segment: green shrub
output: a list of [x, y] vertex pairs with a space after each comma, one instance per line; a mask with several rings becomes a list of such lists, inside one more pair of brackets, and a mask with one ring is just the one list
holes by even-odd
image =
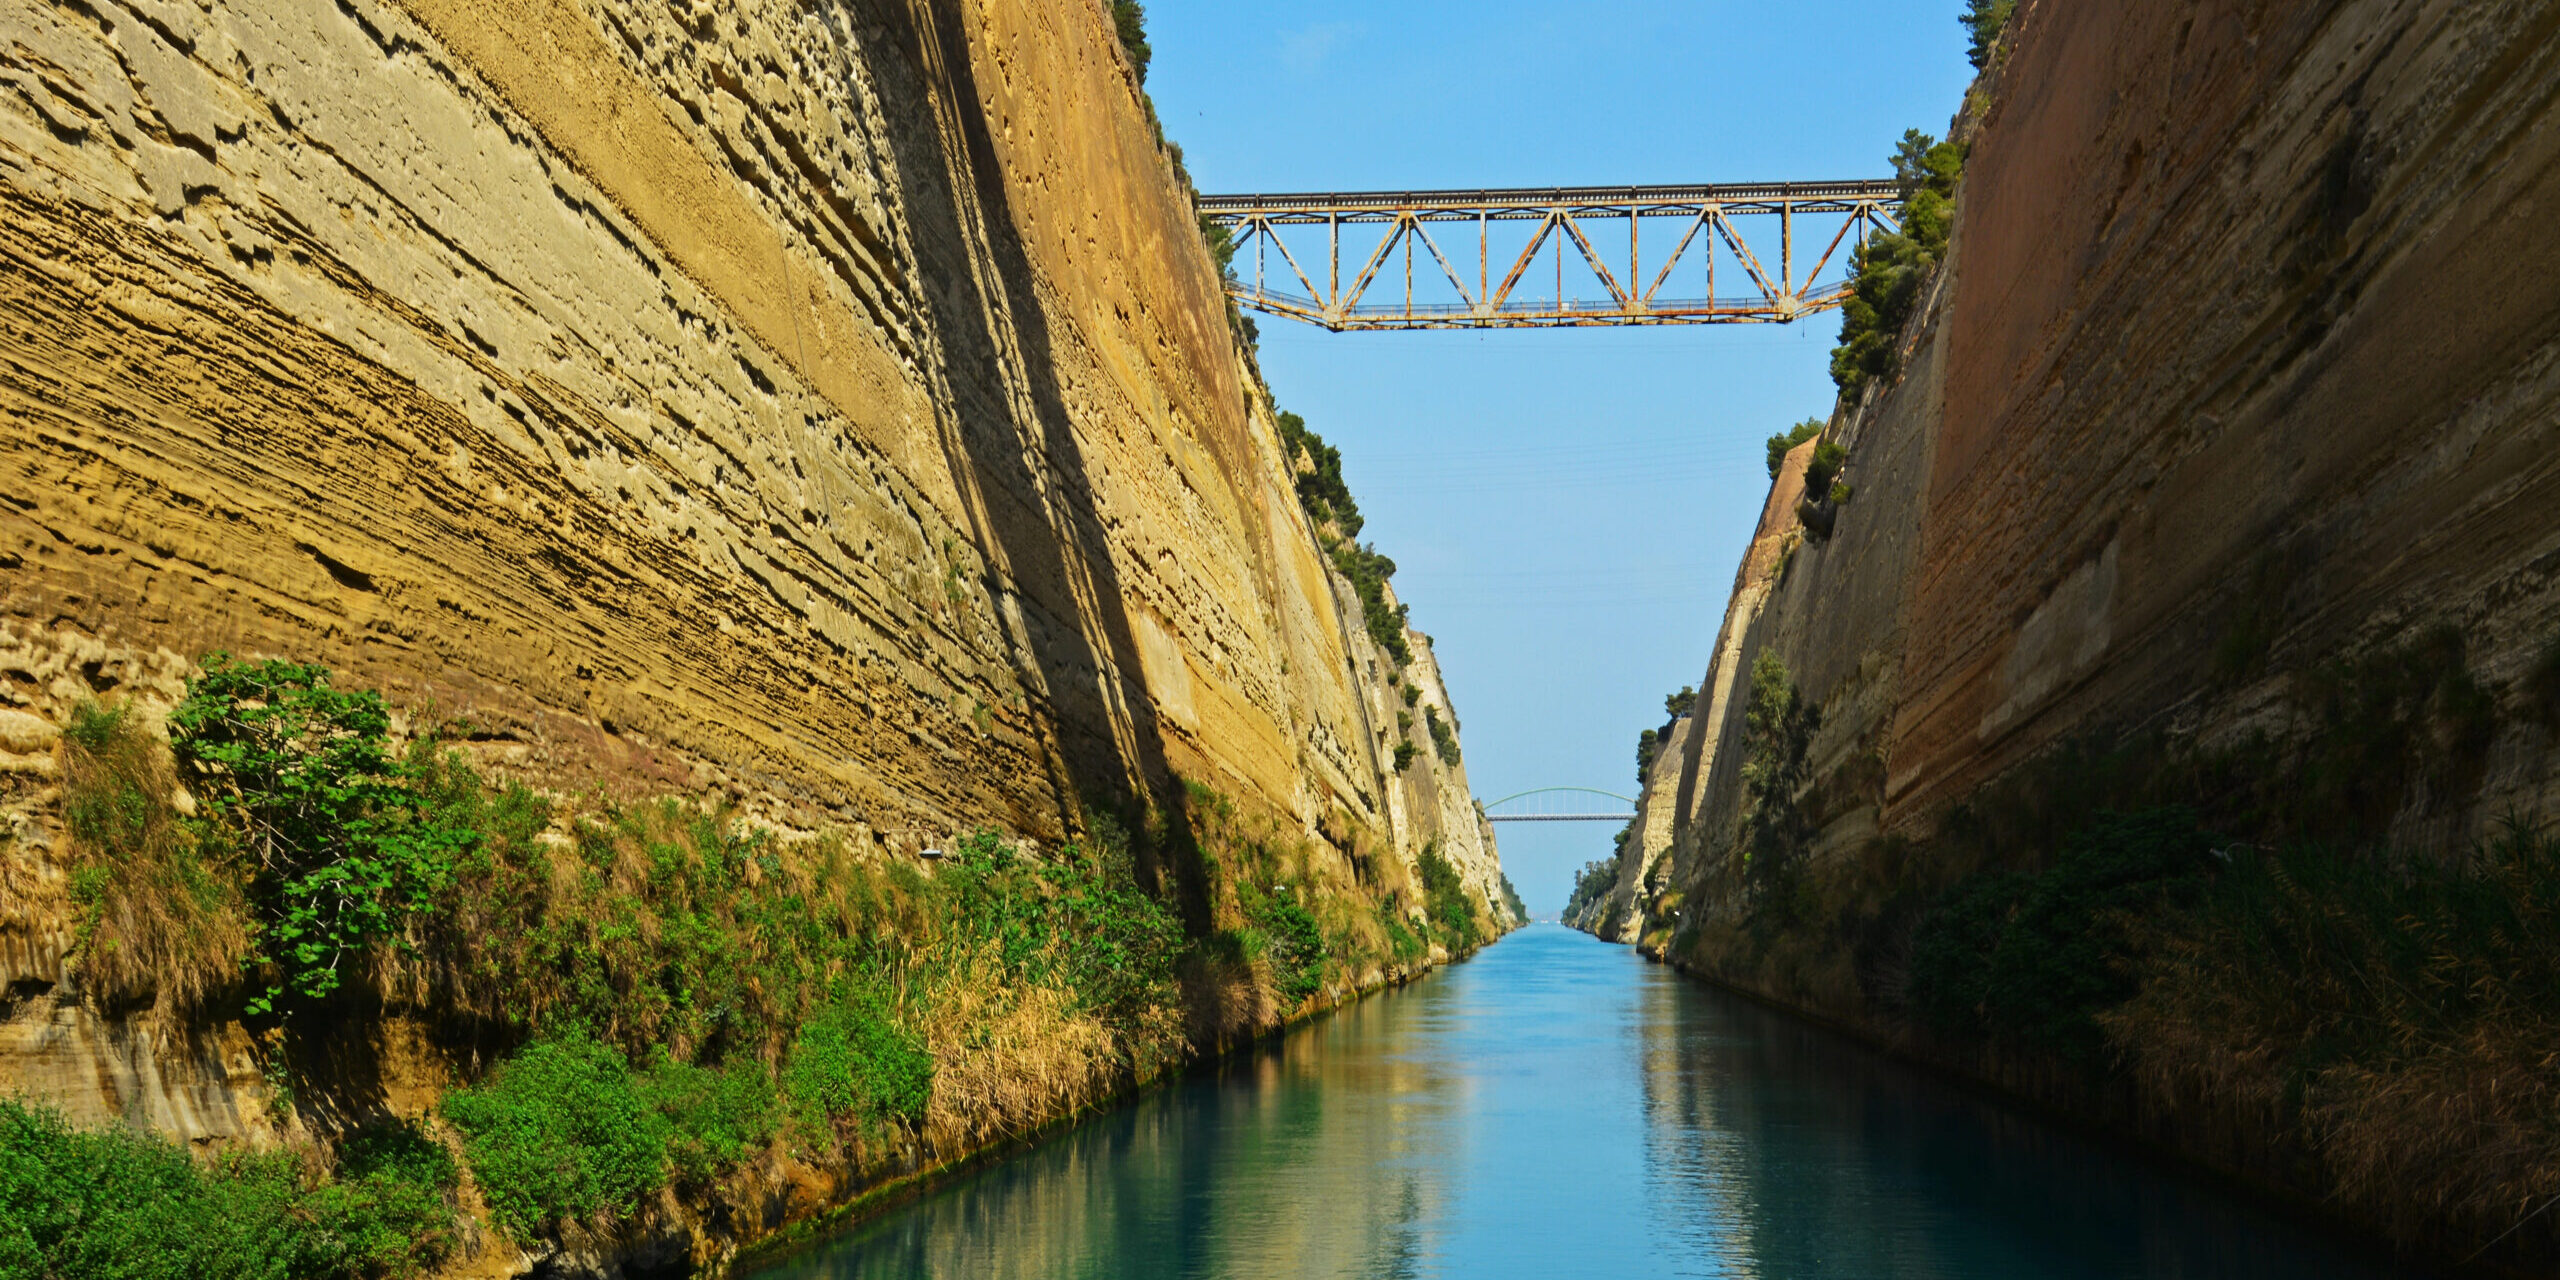
[[1454, 953], [1471, 949], [1481, 940], [1476, 903], [1466, 892], [1460, 872], [1439, 852], [1436, 841], [1425, 845], [1417, 858], [1425, 893], [1426, 917], [1433, 936]]
[[451, 1163], [433, 1143], [404, 1127], [356, 1134], [342, 1149], [336, 1177], [313, 1181], [291, 1153], [231, 1154], [205, 1166], [169, 1139], [127, 1130], [75, 1130], [55, 1111], [0, 1098], [0, 1274], [63, 1280], [193, 1280], [205, 1276], [282, 1280], [413, 1275], [440, 1262], [455, 1244]]
[[1785, 456], [1804, 441], [1812, 438], [1822, 430], [1825, 424], [1823, 419], [1809, 417], [1786, 431], [1774, 434], [1767, 441], [1767, 467], [1770, 478], [1775, 480], [1783, 469]]
[[1005, 965], [1028, 982], [1059, 982], [1075, 994], [1077, 1005], [1135, 1041], [1165, 1036], [1178, 998], [1178, 972], [1189, 943], [1179, 919], [1163, 901], [1139, 888], [1127, 838], [1112, 827], [1091, 845], [1068, 845], [1054, 861], [1034, 863], [1022, 858], [994, 830], [983, 830], [959, 841], [942, 877], [954, 897], [954, 914], [971, 939], [994, 942]]
[[[1295, 477], [1295, 487], [1303, 509], [1320, 530], [1330, 524], [1341, 539], [1356, 540], [1365, 523], [1343, 477], [1341, 453], [1306, 426], [1302, 416], [1283, 410], [1274, 413], [1286, 457]], [[1297, 460], [1303, 455], [1306, 461], [1302, 468]]]
[[784, 1087], [809, 1119], [921, 1123], [930, 1103], [934, 1064], [919, 1038], [894, 1022], [885, 996], [871, 984], [850, 982], [840, 990], [835, 1001], [804, 1025], [784, 1069]]
[[2089, 1068], [2106, 1064], [2106, 1042], [2097, 1019], [2135, 994], [2135, 982], [2127, 965], [2143, 922], [2191, 902], [2204, 890], [2214, 844], [2188, 809], [2172, 807], [2125, 815], [2103, 815], [2073, 835], [2046, 870], [2032, 876], [1987, 871], [1951, 887], [1914, 929], [1910, 982], [1911, 1007], [1942, 1031], [1972, 1033], [2050, 1053]]
[[1952, 224], [1954, 200], [1964, 161], [1964, 148], [1953, 142], [1940, 143], [1918, 130], [1909, 130], [1897, 149], [1892, 162], [1908, 194], [1899, 230], [1870, 236], [1852, 255], [1851, 294], [1843, 304], [1841, 338], [1832, 355], [1832, 374], [1843, 395], [1853, 398], [1870, 379], [1893, 376], [1899, 366], [1896, 340], [1919, 299], [1920, 291], [1947, 246]]
[[1825, 441], [1817, 445], [1809, 461], [1805, 477], [1805, 492], [1809, 495], [1820, 496], [1826, 494], [1845, 461], [1847, 453], [1844, 447], [1833, 441]]
[[1763, 650], [1755, 660], [1745, 722], [1746, 756], [1741, 770], [1747, 804], [1742, 853], [1743, 877], [1754, 925], [1764, 930], [1794, 923], [1803, 912], [1801, 864], [1815, 831], [1797, 800], [1808, 779], [1807, 751], [1820, 722], [1820, 709], [1803, 698], [1774, 650]]
[[771, 1075], [759, 1061], [738, 1057], [716, 1069], [675, 1060], [662, 1049], [638, 1082], [643, 1103], [668, 1120], [668, 1156], [678, 1182], [697, 1187], [706, 1186], [765, 1147], [775, 1135], [781, 1107]]
[[1110, 0], [1109, 9], [1116, 36], [1130, 61], [1141, 87], [1145, 82], [1152, 54], [1145, 30], [1146, 17], [1143, 5], [1139, 0]]
[[1454, 767], [1462, 761], [1462, 755], [1455, 729], [1449, 722], [1442, 720], [1436, 707], [1426, 707], [1424, 711], [1427, 729], [1437, 756], [1444, 765]]
[[1679, 717], [1691, 714], [1695, 706], [1697, 694], [1694, 686], [1684, 685], [1680, 690], [1664, 697], [1665, 714], [1675, 720]]
[[1991, 981], [1991, 961], [2012, 916], [2034, 882], [2031, 877], [2013, 873], [1991, 872], [1963, 878], [1943, 892], [1921, 917], [1913, 932], [1908, 972], [1907, 998], [1910, 1010], [1924, 1024], [1943, 1034], [1979, 1037], [1989, 1034], [1987, 1007]]
[[1364, 625], [1373, 640], [1392, 656], [1399, 671], [1412, 660], [1406, 633], [1407, 610], [1386, 601], [1386, 585], [1397, 570], [1393, 560], [1356, 540], [1365, 523], [1343, 477], [1341, 454], [1306, 426], [1301, 415], [1280, 410], [1275, 415], [1285, 457], [1292, 468], [1299, 499], [1336, 569], [1349, 580], [1362, 604]]
[[1275, 991], [1283, 1008], [1294, 1008], [1323, 988], [1328, 950], [1320, 928], [1312, 913], [1286, 888], [1266, 893], [1255, 892], [1247, 895], [1247, 915], [1264, 940], [1264, 953], [1270, 961]]
[[515, 1238], [528, 1241], [558, 1220], [627, 1214], [668, 1181], [671, 1124], [651, 1103], [621, 1052], [575, 1032], [531, 1043], [482, 1083], [447, 1096], [442, 1112], [465, 1136], [464, 1153], [494, 1220]]
[[1584, 911], [1607, 896], [1616, 886], [1618, 864], [1615, 856], [1592, 860], [1578, 871], [1564, 911], [1566, 919], [1578, 919]]
[[431, 1269], [452, 1251], [459, 1239], [450, 1197], [459, 1177], [448, 1150], [409, 1122], [386, 1122], [355, 1131], [339, 1142], [334, 1177], [307, 1190], [298, 1210], [316, 1229], [316, 1246], [306, 1251], [327, 1256], [329, 1273], [378, 1277], [411, 1275]]
[[1402, 604], [1389, 605], [1385, 589], [1396, 570], [1396, 564], [1373, 547], [1343, 543], [1332, 548], [1333, 565], [1351, 582], [1362, 604], [1365, 628], [1374, 642], [1390, 655], [1398, 671], [1411, 661], [1411, 650], [1406, 634], [1408, 608]]
[[1392, 761], [1392, 768], [1395, 773], [1403, 773], [1419, 754], [1418, 746], [1409, 740], [1399, 741], [1394, 750]]
[[394, 939], [407, 918], [428, 909], [473, 838], [468, 829], [435, 821], [420, 809], [402, 764], [386, 752], [389, 715], [378, 692], [335, 690], [324, 667], [276, 661], [241, 663], [217, 653], [207, 657], [168, 722], [175, 756], [205, 814], [204, 828], [255, 867], [249, 894], [257, 912], [257, 961], [274, 965], [277, 979], [251, 1002], [251, 1012], [266, 1012], [287, 995], [315, 999], [332, 994], [376, 941]]
[[1198, 226], [1204, 242], [1222, 279], [1231, 283], [1234, 279], [1233, 258], [1237, 249], [1231, 229], [1204, 213], [1198, 220]]

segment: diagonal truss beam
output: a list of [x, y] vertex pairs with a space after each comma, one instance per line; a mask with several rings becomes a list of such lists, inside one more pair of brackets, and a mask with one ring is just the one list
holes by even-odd
[[[1253, 246], [1252, 279], [1230, 278], [1229, 293], [1241, 305], [1337, 330], [1784, 322], [1835, 308], [1848, 296], [1845, 273], [1826, 277], [1846, 244], [1898, 227], [1904, 191], [1891, 179], [1803, 183], [1208, 196], [1198, 202], [1204, 220], [1227, 227], [1238, 250]], [[1478, 278], [1470, 282], [1429, 230], [1429, 223], [1470, 223], [1479, 231]], [[1648, 274], [1641, 231], [1647, 218], [1680, 220], [1683, 230]], [[1494, 223], [1532, 223], [1526, 242], [1497, 278], [1491, 241]], [[1416, 240], [1456, 302], [1415, 300]], [[1321, 227], [1322, 284], [1307, 271], [1283, 234]], [[1565, 296], [1565, 246], [1568, 241], [1603, 296], [1586, 299]], [[1798, 219], [1814, 219], [1813, 236], [1830, 235], [1810, 269], [1799, 274], [1794, 250]], [[1665, 298], [1679, 266], [1703, 257], [1703, 295]], [[1406, 277], [1401, 299], [1372, 300], [1370, 293], [1400, 248]], [[1600, 250], [1597, 239], [1615, 219], [1627, 222], [1623, 277]], [[1544, 253], [1552, 257], [1557, 286], [1549, 297], [1528, 296], [1521, 287]], [[1381, 236], [1344, 281], [1345, 230]], [[1720, 294], [1716, 281], [1717, 246], [1742, 270], [1743, 289]], [[1776, 235], [1776, 253], [1745, 235], [1745, 222]], [[1271, 275], [1265, 250], [1276, 248], [1288, 272], [1280, 278]]]

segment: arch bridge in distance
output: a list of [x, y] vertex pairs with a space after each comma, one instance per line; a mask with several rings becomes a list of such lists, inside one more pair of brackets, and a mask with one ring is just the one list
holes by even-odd
[[[1597, 789], [1570, 786], [1538, 788], [1507, 796], [1486, 805], [1486, 819], [1495, 822], [1626, 822], [1636, 817], [1634, 798]], [[1628, 808], [1621, 811], [1598, 811], [1590, 801], [1579, 798], [1593, 796], [1622, 801]], [[1516, 806], [1509, 812], [1494, 811], [1516, 802]]]

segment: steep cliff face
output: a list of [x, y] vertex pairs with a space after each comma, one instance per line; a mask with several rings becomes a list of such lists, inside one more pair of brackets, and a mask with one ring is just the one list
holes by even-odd
[[[561, 794], [721, 796], [784, 836], [832, 832], [871, 858], [904, 857], [982, 824], [1055, 845], [1088, 808], [1158, 812], [1201, 783], [1374, 881], [1409, 881], [1430, 844], [1500, 913], [1496, 854], [1458, 766], [1392, 764], [1398, 687], [1297, 506], [1266, 401], [1238, 354], [1214, 268], [1101, 7], [1013, 1], [649, 7], [575, 1], [66, 5], [13, 1], [0, 97], [0, 665], [11, 838], [0, 882], [1, 1079], [92, 1119], [126, 1115], [193, 1138], [257, 1128], [246, 1048], [214, 1035], [172, 1052], [60, 990], [74, 917], [60, 868], [53, 727], [86, 698], [170, 704], [197, 656], [215, 650], [320, 662], [387, 695], [419, 724], [459, 725], [482, 765]], [[1454, 723], [1426, 644], [1410, 675]]]
[[[1684, 766], [1652, 786], [1676, 789], [1675, 890], [1647, 925], [1669, 957], [2278, 1184], [2335, 1201], [2345, 1163], [2317, 1126], [2283, 1137], [2229, 1087], [2171, 1101], [2021, 1054], [1935, 1040], [1909, 1003], [1914, 925], [1934, 896], [1982, 865], [2034, 872], [2060, 834], [2108, 805], [2178, 800], [2269, 848], [2311, 835], [2455, 863], [2505, 815], [2560, 811], [2552, 673], [2560, 671], [2560, 289], [2530, 212], [2560, 197], [2560, 20], [2547, 5], [2455, 3], [2076, 5], [2029, 0], [1953, 132], [1970, 143], [1952, 246], [1903, 337], [1898, 375], [1837, 410], [1823, 438], [1845, 446], [1854, 494], [1826, 535], [1797, 527], [1794, 492], [1774, 492], [1720, 632]], [[2522, 1211], [2441, 1208], [2409, 1237], [2486, 1240]]]

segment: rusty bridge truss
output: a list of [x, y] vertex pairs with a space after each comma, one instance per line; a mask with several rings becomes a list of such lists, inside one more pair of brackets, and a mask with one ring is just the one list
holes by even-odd
[[[1227, 288], [1238, 304], [1336, 330], [1546, 327], [1619, 325], [1786, 322], [1839, 306], [1848, 294], [1846, 245], [1897, 225], [1905, 192], [1893, 179], [1769, 184], [1221, 196], [1200, 198], [1203, 219], [1226, 228], [1237, 251]], [[1669, 248], [1647, 276], [1642, 234], [1650, 221]], [[1463, 272], [1463, 231], [1478, 231], [1477, 272]], [[1823, 247], [1800, 272], [1799, 235]], [[1745, 222], [1761, 235], [1757, 252], [1742, 233]], [[1542, 254], [1553, 259], [1552, 275], [1539, 269]], [[1427, 264], [1417, 293], [1416, 258]], [[1684, 259], [1694, 264], [1673, 283]]]

